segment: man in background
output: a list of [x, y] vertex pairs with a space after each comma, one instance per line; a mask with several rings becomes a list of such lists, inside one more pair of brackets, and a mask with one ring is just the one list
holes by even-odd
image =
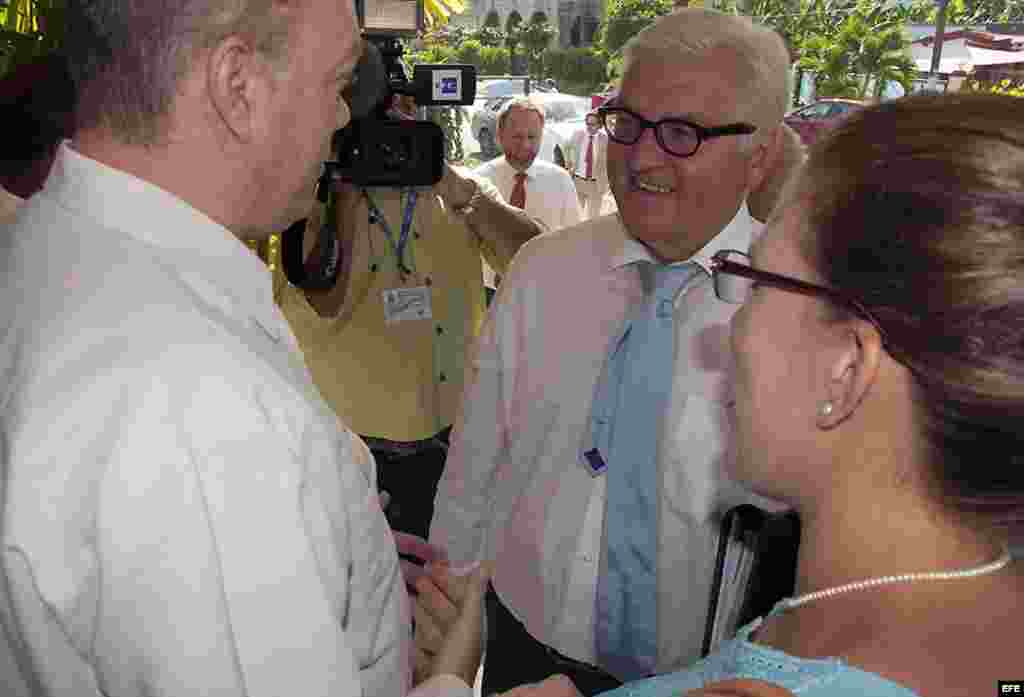
[[575, 183], [579, 197], [584, 219], [590, 219], [601, 215], [602, 204], [609, 189], [606, 156], [608, 141], [607, 135], [601, 128], [600, 120], [596, 112], [589, 112], [585, 118], [585, 128], [575, 133], [571, 141], [572, 160], [569, 167]]
[[[578, 197], [571, 177], [562, 167], [537, 159], [543, 132], [545, 117], [543, 108], [527, 98], [517, 98], [508, 101], [501, 109], [497, 119], [497, 138], [505, 154], [475, 168], [474, 174], [493, 183], [503, 198], [511, 205], [524, 210], [528, 215], [541, 221], [551, 231], [578, 224], [583, 219]], [[495, 289], [500, 281], [500, 275], [495, 274], [493, 269], [485, 267], [485, 284], [490, 289]]]

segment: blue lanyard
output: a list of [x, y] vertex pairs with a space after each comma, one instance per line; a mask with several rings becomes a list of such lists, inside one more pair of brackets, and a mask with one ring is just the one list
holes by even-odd
[[371, 216], [371, 223], [376, 222], [383, 229], [394, 254], [398, 271], [402, 276], [413, 273], [406, 266], [404, 262], [404, 256], [411, 230], [413, 215], [418, 197], [418, 192], [415, 188], [408, 191], [408, 198], [405, 205], [401, 230], [397, 242], [390, 226], [382, 213], [370, 195], [368, 190], [363, 189]]

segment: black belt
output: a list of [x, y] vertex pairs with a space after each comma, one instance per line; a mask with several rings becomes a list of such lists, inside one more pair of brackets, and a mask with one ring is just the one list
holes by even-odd
[[587, 697], [619, 687], [623, 682], [600, 667], [568, 657], [535, 639], [501, 601], [492, 586], [488, 586], [486, 599], [488, 636], [483, 677], [483, 695], [487, 695], [508, 690], [524, 683], [537, 682], [554, 675], [563, 674], [569, 677], [581, 693]]
[[380, 451], [396, 457], [406, 457], [434, 450], [440, 450], [447, 451], [448, 447], [446, 440], [451, 428], [450, 426], [432, 437], [416, 441], [397, 441], [365, 435], [361, 436], [371, 451]]
[[573, 176], [574, 178], [579, 179], [585, 181], [595, 182], [598, 180], [595, 178], [590, 178], [582, 176], [579, 175], [574, 173]]

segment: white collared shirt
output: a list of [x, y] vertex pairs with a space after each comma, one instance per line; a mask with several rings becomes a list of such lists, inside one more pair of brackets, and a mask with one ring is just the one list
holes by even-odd
[[[273, 298], [269, 273], [259, 259], [222, 226], [160, 188], [82, 156], [64, 144], [44, 190], [29, 201], [15, 226], [0, 229], [0, 460], [5, 472], [3, 572], [0, 576], [0, 615], [29, 693], [64, 696], [221, 695], [236, 697], [404, 695], [410, 683], [409, 607], [392, 538], [378, 504], [373, 460], [362, 441], [341, 425], [319, 397]], [[452, 694], [468, 694], [468, 687], [450, 676], [440, 676]]]
[[[542, 221], [550, 231], [578, 224], [583, 219], [576, 189], [571, 177], [563, 168], [536, 158], [527, 170], [525, 209], [527, 214]], [[474, 174], [487, 179], [495, 185], [505, 201], [509, 201], [515, 182], [516, 170], [501, 156], [481, 165], [474, 170]]]
[[[483, 329], [466, 384], [466, 394], [435, 503], [431, 541], [447, 546], [453, 562], [482, 556], [495, 558], [494, 586], [505, 603], [535, 638], [578, 660], [596, 662], [594, 632], [595, 592], [600, 568], [605, 500], [605, 476], [593, 476], [579, 457], [595, 387], [612, 339], [618, 335], [630, 306], [643, 297], [640, 271], [629, 262], [651, 258], [646, 248], [627, 235], [617, 214], [535, 238], [523, 246], [509, 269]], [[727, 324], [737, 307], [717, 300], [706, 272], [687, 286], [675, 303], [677, 344], [672, 393], [663, 423], [657, 463], [661, 471], [658, 577], [658, 673], [680, 668], [699, 657], [713, 572], [717, 531], [716, 515], [739, 503], [758, 500], [723, 476], [731, 453], [727, 405], [732, 398]], [[721, 248], [747, 249], [761, 227], [743, 205], [728, 226], [692, 258], [706, 268], [711, 256]]]

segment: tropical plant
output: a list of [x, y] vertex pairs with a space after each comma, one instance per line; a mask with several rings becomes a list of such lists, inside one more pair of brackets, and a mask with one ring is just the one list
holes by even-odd
[[0, 76], [17, 66], [59, 48], [63, 44], [65, 1], [61, 0], [8, 0], [6, 7], [0, 7]]
[[512, 72], [511, 65], [511, 58], [509, 50], [503, 47], [483, 47], [481, 51], [481, 61], [478, 66], [480, 75], [504, 75]]
[[530, 21], [523, 25], [520, 31], [520, 41], [527, 56], [530, 75], [538, 80], [543, 76], [544, 72], [543, 57], [553, 38], [558, 34], [544, 13], [535, 12]]
[[966, 91], [999, 94], [1018, 97], [1024, 97], [1024, 78], [1012, 79], [1004, 79], [993, 82], [971, 77], [964, 82], [959, 91]]
[[469, 38], [474, 39], [480, 42], [482, 46], [493, 47], [499, 47], [505, 44], [506, 38], [506, 34], [497, 26], [485, 24], [477, 30], [470, 33]]
[[447, 23], [453, 14], [461, 14], [466, 10], [466, 6], [463, 0], [423, 0], [424, 13], [424, 17], [427, 27], [443, 25]]
[[573, 94], [586, 94], [600, 91], [605, 84], [608, 59], [604, 54], [587, 47], [572, 47], [565, 49], [550, 48], [545, 52], [544, 63], [547, 75], [556, 79], [561, 90]]
[[673, 0], [609, 0], [605, 17], [601, 23], [594, 39], [595, 46], [610, 56], [618, 53], [627, 40], [661, 16], [669, 14], [673, 8]]

